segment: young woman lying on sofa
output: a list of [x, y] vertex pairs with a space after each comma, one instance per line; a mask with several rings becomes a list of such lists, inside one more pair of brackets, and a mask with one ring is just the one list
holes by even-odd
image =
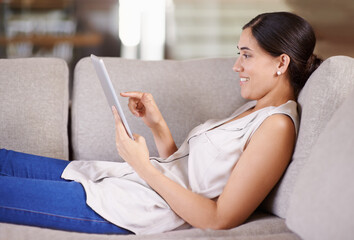
[[279, 12], [261, 14], [245, 25], [237, 46], [240, 55], [232, 69], [240, 75], [241, 97], [251, 100], [233, 113], [230, 117], [222, 120], [211, 120], [195, 128], [190, 132], [182, 146], [178, 150], [164, 119], [150, 93], [136, 92], [121, 93], [123, 97], [129, 97], [129, 107], [132, 113], [141, 118], [152, 131], [160, 157], [150, 157], [143, 137], [135, 134], [135, 141], [129, 138], [115, 109], [112, 109], [115, 117], [116, 129], [116, 144], [119, 155], [124, 159], [125, 163], [97, 161], [67, 161], [36, 156], [2, 149], [0, 153], [0, 221], [4, 222], [29, 225], [73, 231], [95, 233], [130, 233], [143, 234], [163, 232], [180, 228], [185, 224], [204, 229], [227, 229], [235, 227], [243, 223], [264, 199], [278, 181], [289, 164], [296, 139], [298, 121], [296, 97], [308, 78], [321, 62], [313, 53], [316, 41], [313, 29], [305, 20], [291, 13]]

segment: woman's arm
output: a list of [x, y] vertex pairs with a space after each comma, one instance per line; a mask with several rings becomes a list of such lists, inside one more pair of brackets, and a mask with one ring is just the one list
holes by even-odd
[[152, 95], [150, 93], [134, 92], [127, 92], [125, 93], [121, 93], [121, 96], [125, 97], [129, 97], [129, 101], [128, 105], [131, 112], [137, 117], [141, 117], [145, 124], [151, 129], [157, 149], [161, 158], [166, 158], [173, 154], [177, 149], [175, 142], [165, 120], [164, 119], [155, 102]]
[[169, 128], [168, 128], [167, 124], [164, 119], [160, 124], [151, 129], [157, 149], [159, 153], [159, 157], [166, 158], [173, 154], [173, 153], [177, 151], [177, 147], [175, 143]]
[[[117, 125], [117, 132], [118, 140], [123, 140], [123, 144], [118, 144], [117, 148], [119, 153], [123, 152], [123, 157], [136, 171], [156, 192], [160, 194], [175, 212], [188, 223], [195, 227], [206, 229], [206, 228], [217, 229], [228, 229], [239, 225], [247, 219], [262, 201], [275, 185], [282, 175], [288, 164], [292, 154], [295, 141], [295, 130], [291, 119], [284, 115], [277, 114], [269, 117], [263, 123], [253, 136], [246, 149], [238, 161], [222, 193], [216, 201], [211, 200], [190, 191], [169, 179], [152, 166], [148, 158], [148, 154], [135, 154], [144, 152], [144, 142], [140, 136], [137, 136], [136, 146], [131, 145], [132, 140], [125, 134], [118, 120]], [[133, 149], [137, 150], [134, 154], [127, 153]]]

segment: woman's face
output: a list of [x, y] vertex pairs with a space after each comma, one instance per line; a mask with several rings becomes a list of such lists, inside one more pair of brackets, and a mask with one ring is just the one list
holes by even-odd
[[243, 98], [253, 100], [258, 100], [264, 97], [272, 91], [277, 83], [277, 77], [276, 73], [278, 69], [276, 68], [279, 66], [279, 62], [278, 58], [272, 56], [264, 50], [259, 46], [257, 40], [253, 36], [250, 28], [245, 28], [242, 33], [238, 45], [239, 53], [240, 55], [234, 65], [233, 70], [239, 73], [241, 90], [241, 94]]

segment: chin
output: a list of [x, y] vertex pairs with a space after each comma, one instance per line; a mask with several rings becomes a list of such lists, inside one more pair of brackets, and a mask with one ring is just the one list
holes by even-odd
[[246, 93], [241, 90], [241, 97], [248, 100], [253, 100], [250, 96], [250, 95]]
[[240, 94], [242, 98], [243, 98], [247, 100], [260, 100], [258, 99], [262, 98], [262, 92], [248, 91], [247, 90], [249, 89], [243, 89], [241, 88]]
[[246, 94], [242, 94], [241, 92], [241, 97], [247, 100], [254, 101], [252, 100], [257, 100], [259, 99]]

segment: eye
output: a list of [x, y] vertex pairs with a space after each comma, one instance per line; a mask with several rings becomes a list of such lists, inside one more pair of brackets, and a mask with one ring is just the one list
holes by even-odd
[[251, 56], [247, 54], [243, 54], [243, 57], [247, 59], [248, 58]]

